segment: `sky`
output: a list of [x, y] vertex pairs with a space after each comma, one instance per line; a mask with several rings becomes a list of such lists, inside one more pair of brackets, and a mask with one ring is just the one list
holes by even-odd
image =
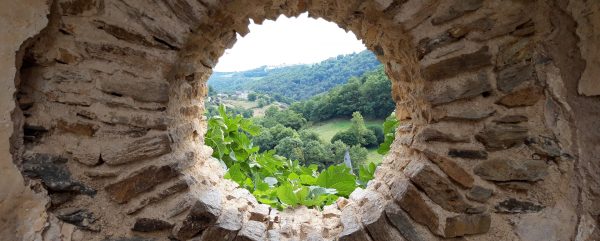
[[238, 39], [233, 48], [226, 50], [224, 54], [220, 59], [214, 70], [220, 72], [242, 71], [266, 65], [273, 66], [315, 63], [342, 54], [348, 54], [361, 51], [366, 49], [362, 42], [351, 32], [347, 33], [335, 24], [321, 19], [312, 19], [305, 13], [296, 18], [288, 18], [282, 15], [275, 21], [265, 20], [262, 25], [255, 24], [251, 21], [249, 34], [242, 38], [238, 34]]

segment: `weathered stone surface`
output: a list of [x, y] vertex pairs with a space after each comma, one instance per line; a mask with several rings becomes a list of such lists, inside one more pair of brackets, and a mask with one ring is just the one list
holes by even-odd
[[54, 192], [72, 192], [94, 196], [97, 191], [77, 181], [72, 179], [71, 174], [66, 165], [67, 159], [60, 156], [49, 154], [30, 153], [25, 155], [23, 158], [23, 164], [22, 168], [24, 175], [34, 178], [39, 178], [48, 190]]
[[431, 21], [432, 24], [437, 25], [444, 23], [462, 16], [468, 13], [476, 10], [480, 8], [483, 4], [483, 0], [458, 0], [453, 2], [447, 10], [442, 12], [434, 17]]
[[[528, 38], [521, 38], [505, 44], [499, 47], [499, 53], [496, 59], [496, 65], [504, 67], [513, 65], [521, 63], [529, 63], [533, 61], [535, 46], [535, 42]], [[529, 21], [529, 18], [522, 16], [515, 16], [517, 22], [525, 22]]]
[[93, 213], [89, 211], [84, 209], [72, 208], [67, 208], [65, 209], [58, 210], [55, 212], [57, 218], [67, 223], [69, 223], [84, 229], [93, 231], [96, 230], [97, 232], [97, 227], [93, 226], [96, 220]]
[[170, 141], [168, 135], [164, 134], [160, 135], [141, 138], [134, 141], [123, 146], [112, 146], [103, 150], [102, 153], [102, 159], [109, 165], [119, 165], [152, 158], [160, 156], [171, 152]]
[[362, 217], [362, 222], [365, 227], [373, 240], [374, 241], [383, 241], [396, 240], [403, 241], [405, 240], [397, 229], [392, 226], [388, 220], [385, 213], [385, 208], [386, 202], [382, 196], [375, 192], [367, 192], [365, 197], [367, 201], [365, 203], [361, 208], [360, 212]]
[[510, 123], [514, 124], [528, 121], [528, 117], [523, 115], [507, 115], [493, 120], [494, 122], [501, 123]]
[[437, 165], [440, 169], [454, 181], [459, 184], [463, 187], [468, 188], [472, 186], [474, 181], [473, 177], [452, 159], [439, 155], [432, 151], [426, 149], [423, 152], [427, 158]]
[[496, 111], [490, 108], [485, 109], [462, 109], [458, 110], [450, 111], [439, 116], [434, 117], [435, 120], [444, 121], [474, 121], [481, 120], [492, 115]]
[[72, 133], [78, 135], [92, 137], [98, 129], [99, 127], [96, 125], [92, 123], [80, 122], [71, 122], [63, 120], [59, 120], [56, 127], [62, 131]]
[[367, 233], [363, 228], [361, 223], [356, 215], [357, 211], [355, 205], [348, 205], [342, 209], [342, 212], [340, 217], [340, 221], [343, 227], [342, 232], [338, 235], [339, 241], [369, 241], [371, 240]]
[[421, 236], [415, 228], [411, 221], [409, 216], [403, 211], [400, 208], [397, 204], [389, 202], [386, 207], [385, 212], [387, 216], [390, 223], [396, 227], [396, 228], [407, 241], [421, 241], [423, 240]]
[[100, 81], [100, 90], [106, 93], [132, 97], [135, 100], [146, 102], [162, 102], [160, 103], [168, 102], [169, 98], [169, 86], [167, 82], [160, 82], [156, 80], [151, 80], [143, 79], [130, 73], [124, 72], [118, 72]]
[[423, 128], [417, 135], [417, 139], [421, 141], [428, 142], [448, 142], [452, 143], [465, 142], [469, 142], [469, 138], [464, 136], [458, 136], [453, 134], [445, 133], [436, 129], [432, 128]]
[[545, 207], [531, 202], [525, 201], [521, 201], [513, 198], [509, 198], [509, 199], [503, 201], [497, 204], [495, 207], [496, 212], [501, 213], [525, 213], [538, 212], [540, 211]]
[[155, 241], [158, 239], [152, 238], [143, 237], [139, 237], [133, 236], [135, 237], [128, 237], [110, 238], [104, 239], [101, 241]]
[[535, 137], [530, 138], [526, 141], [526, 145], [530, 147], [537, 154], [542, 156], [547, 157], [553, 158], [561, 156], [561, 148], [557, 142], [556, 138], [552, 138], [543, 136]]
[[477, 186], [473, 186], [469, 192], [467, 192], [466, 197], [471, 200], [483, 203], [487, 201], [492, 196], [493, 192], [492, 190], [479, 186], [475, 185]]
[[143, 232], [151, 232], [160, 231], [172, 228], [173, 224], [170, 223], [163, 220], [147, 218], [138, 218], [135, 223], [132, 229], [132, 231]]
[[[573, 17], [577, 22], [577, 27], [576, 31], [578, 40], [577, 45], [580, 50], [582, 60], [586, 63], [585, 68], [581, 70], [582, 72], [577, 86], [579, 94], [586, 96], [596, 96], [600, 95], [600, 83], [598, 79], [600, 75], [600, 68], [596, 67], [600, 65], [600, 48], [598, 48], [597, 44], [600, 39], [600, 16], [600, 6], [598, 2], [583, 1], [569, 4]], [[600, 232], [600, 227], [598, 227], [596, 232]]]
[[433, 105], [435, 106], [452, 102], [458, 100], [471, 98], [479, 96], [492, 90], [492, 86], [490, 84], [486, 73], [480, 73], [475, 76], [466, 77], [460, 82], [458, 86], [449, 86], [445, 87], [438, 93], [433, 93], [426, 96], [427, 100]]
[[474, 169], [474, 173], [486, 180], [495, 181], [537, 181], [543, 179], [547, 174], [547, 168], [548, 166], [544, 160], [524, 160], [502, 159], [494, 159], [480, 162]]
[[482, 150], [462, 149], [458, 149], [450, 148], [448, 152], [448, 156], [453, 157], [455, 157], [467, 159], [487, 159], [488, 155], [487, 151]]
[[535, 78], [535, 70], [530, 63], [521, 63], [512, 65], [497, 71], [497, 78], [496, 76], [497, 84], [497, 88], [501, 91], [507, 93], [511, 91], [522, 84]]
[[511, 181], [507, 182], [499, 182], [495, 184], [502, 188], [507, 189], [518, 191], [525, 192], [531, 189], [533, 185], [531, 183], [519, 181]]
[[124, 203], [137, 196], [151, 189], [155, 186], [159, 184], [167, 181], [180, 175], [180, 172], [170, 165], [166, 165], [164, 166], [151, 166], [145, 167], [132, 173], [128, 176], [114, 183], [107, 185], [105, 189], [111, 199], [119, 203]]
[[209, 227], [215, 224], [222, 212], [222, 198], [220, 192], [217, 190], [205, 190], [195, 195], [192, 206], [184, 220], [174, 228], [173, 232], [176, 238], [184, 240], [192, 238]]
[[87, 1], [83, 0], [66, 0], [68, 1], [61, 2], [60, 5], [61, 13], [67, 15], [86, 15], [91, 14], [99, 10], [100, 8], [100, 1], [92, 0]]
[[422, 162], [412, 161], [404, 170], [405, 173], [416, 186], [423, 190], [432, 201], [449, 211], [461, 213], [465, 211], [470, 206], [462, 195], [452, 183], [447, 178], [442, 176], [435, 172], [431, 166]]
[[444, 236], [448, 238], [451, 237], [457, 237], [466, 235], [471, 234], [477, 234], [486, 233], [489, 229], [491, 225], [491, 218], [490, 214], [478, 214], [470, 215], [462, 214], [457, 216], [449, 217], [446, 220], [446, 225], [444, 229]]
[[483, 130], [476, 134], [475, 138], [485, 146], [488, 151], [496, 151], [510, 148], [519, 145], [523, 144], [526, 139], [528, 135], [528, 129], [522, 126], [513, 124], [497, 124], [495, 125], [490, 125], [486, 126]]
[[457, 41], [461, 38], [453, 36], [450, 32], [445, 32], [440, 35], [436, 36], [432, 39], [428, 37], [420, 40], [416, 48], [417, 48], [418, 58], [420, 59], [435, 49], [449, 44]]
[[268, 219], [270, 208], [268, 205], [264, 204], [259, 204], [251, 211], [250, 212], [250, 220], [252, 220], [262, 222], [267, 221]]
[[486, 212], [487, 210], [486, 206], [475, 206], [467, 209], [466, 212], [468, 214], [480, 214]]
[[443, 60], [425, 67], [422, 71], [422, 74], [425, 79], [431, 81], [444, 79], [454, 77], [462, 73], [466, 72], [475, 71], [484, 67], [491, 65], [491, 56], [488, 47], [484, 47], [473, 53], [466, 54], [451, 58]]
[[410, 215], [415, 222], [419, 223], [429, 228], [429, 230], [435, 233], [437, 232], [439, 223], [439, 218], [438, 216], [424, 199], [416, 188], [407, 180], [397, 180], [391, 185], [391, 190], [394, 199], [399, 206]]
[[199, 240], [202, 241], [207, 241], [218, 240], [229, 241], [233, 240], [236, 236], [238, 231], [242, 228], [242, 222], [243, 218], [241, 212], [235, 208], [225, 208], [214, 226], [208, 227], [202, 234]]
[[100, 170], [86, 170], [83, 174], [91, 178], [109, 178], [118, 177], [119, 173], [118, 171]]
[[539, 88], [533, 87], [529, 87], [522, 89], [518, 90], [503, 97], [496, 102], [498, 104], [510, 108], [529, 106], [535, 105], [543, 96], [543, 92]]
[[237, 237], [233, 240], [236, 241], [262, 241], [266, 240], [267, 236], [266, 234], [267, 228], [265, 224], [264, 223], [250, 220], [243, 225], [241, 230], [238, 232]]
[[166, 46], [158, 44], [148, 40], [148, 36], [146, 36], [132, 29], [125, 29], [119, 26], [112, 24], [99, 20], [95, 20], [93, 23], [97, 28], [102, 30], [120, 40], [150, 47], [153, 47], [167, 49]]
[[143, 199], [137, 203], [131, 206], [133, 207], [127, 211], [127, 214], [134, 214], [138, 212], [147, 206], [162, 201], [167, 198], [177, 193], [182, 192], [190, 188], [185, 180], [180, 180], [172, 185], [148, 197]]

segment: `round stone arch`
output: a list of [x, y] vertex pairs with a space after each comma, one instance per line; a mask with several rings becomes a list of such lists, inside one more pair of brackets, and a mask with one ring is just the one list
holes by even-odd
[[[539, 47], [542, 38], [548, 32], [547, 19], [524, 16], [523, 9], [535, 7], [536, 3], [471, 0], [467, 1], [306, 1], [302, 0], [218, 1], [89, 1], [61, 0], [53, 3], [49, 26], [35, 39], [24, 46], [19, 91], [17, 98], [22, 115], [16, 114], [13, 120], [24, 128], [12, 141], [15, 161], [33, 187], [49, 194], [51, 219], [48, 230], [67, 230], [71, 236], [88, 240], [192, 239], [213, 240], [441, 240], [459, 237], [475, 240], [516, 240], [537, 228], [538, 223], [562, 209], [569, 210], [563, 220], [572, 220], [575, 208], [567, 196], [570, 176], [560, 174], [573, 169], [573, 164], [564, 160], [569, 128], [552, 129], [547, 116], [556, 116], [556, 126], [566, 107], [548, 89], [547, 79], [557, 78], [557, 68]], [[345, 30], [354, 32], [380, 60], [392, 82], [397, 117], [401, 120], [392, 149], [366, 190], [357, 190], [351, 196], [321, 210], [298, 208], [278, 212], [258, 203], [250, 193], [222, 177], [224, 170], [210, 158], [211, 150], [202, 144], [206, 126], [202, 117], [207, 89], [206, 82], [219, 57], [236, 42], [236, 34], [247, 35], [249, 18], [258, 23], [282, 15], [297, 16], [303, 12], [336, 23]], [[522, 213], [532, 213], [543, 218], [519, 218]], [[558, 232], [559, 237], [571, 237], [566, 229]], [[575, 223], [561, 226], [576, 227]]]

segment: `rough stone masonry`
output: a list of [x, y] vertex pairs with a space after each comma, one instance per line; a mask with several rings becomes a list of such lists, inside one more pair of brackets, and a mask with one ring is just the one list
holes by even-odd
[[[231, 240], [346, 240], [387, 241], [395, 240], [582, 241], [600, 240], [600, 50], [600, 2], [592, 0], [225, 0], [0, 0], [0, 86], [0, 240]], [[320, 210], [302, 207], [278, 211], [260, 203], [247, 191], [222, 178], [224, 171], [210, 156], [212, 151], [202, 143], [206, 125], [202, 116], [207, 89], [206, 81], [221, 54], [236, 43], [236, 34], [247, 35], [249, 18], [258, 23], [283, 15], [296, 16], [304, 12], [315, 18], [322, 18], [356, 34], [379, 58], [392, 82], [397, 117], [402, 121], [393, 147], [367, 188]]]

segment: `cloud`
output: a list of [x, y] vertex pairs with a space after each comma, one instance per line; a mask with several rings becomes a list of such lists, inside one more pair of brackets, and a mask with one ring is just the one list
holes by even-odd
[[214, 71], [242, 71], [266, 65], [271, 66], [314, 63], [342, 54], [348, 54], [366, 49], [363, 43], [351, 32], [347, 33], [335, 24], [321, 19], [310, 19], [307, 14], [303, 14], [296, 18], [288, 18], [282, 15], [275, 21], [265, 20], [262, 25], [251, 23], [249, 27], [250, 33], [243, 38], [238, 35], [238, 40], [232, 49], [226, 50], [216, 66]]

